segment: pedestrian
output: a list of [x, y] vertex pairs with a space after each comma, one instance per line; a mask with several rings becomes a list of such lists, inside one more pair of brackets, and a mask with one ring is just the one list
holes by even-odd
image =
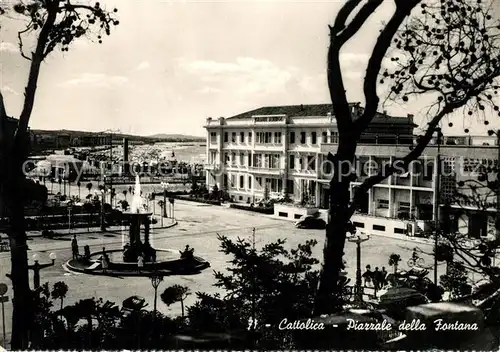
[[144, 259], [142, 255], [143, 254], [140, 254], [137, 259], [138, 272], [140, 273], [144, 265]]
[[364, 280], [365, 287], [371, 287], [372, 281], [372, 275], [371, 266], [369, 265], [366, 266], [366, 270], [365, 272], [362, 276]]
[[387, 286], [388, 282], [387, 280], [388, 272], [387, 272], [385, 267], [386, 266], [382, 267], [381, 274], [381, 279], [382, 277], [381, 283], [382, 281], [382, 287], [383, 287]]
[[78, 260], [79, 254], [78, 241], [77, 243], [76, 235], [74, 235], [72, 240], [71, 242], [73, 258], [74, 260]]
[[102, 268], [104, 273], [106, 273], [108, 268], [108, 260], [107, 255], [102, 255], [101, 258], [101, 262]]
[[381, 281], [380, 283], [381, 276], [381, 272], [380, 272], [378, 267], [375, 267], [375, 269], [373, 273], [373, 282], [375, 290], [375, 292], [379, 290], [380, 289]]

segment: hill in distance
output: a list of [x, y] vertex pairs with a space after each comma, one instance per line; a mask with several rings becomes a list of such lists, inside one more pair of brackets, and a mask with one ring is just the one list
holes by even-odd
[[149, 138], [158, 139], [178, 139], [197, 140], [205, 140], [205, 138], [201, 136], [186, 135], [180, 134], [156, 134], [148, 136]]

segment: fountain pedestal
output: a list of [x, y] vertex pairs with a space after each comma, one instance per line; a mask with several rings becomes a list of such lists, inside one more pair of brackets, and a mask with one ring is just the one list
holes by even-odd
[[[154, 251], [149, 242], [149, 223], [152, 213], [142, 212], [124, 212], [123, 215], [127, 217], [130, 225], [129, 230], [129, 243], [125, 247], [123, 254], [123, 258], [124, 262], [137, 262], [138, 255], [142, 254], [145, 262], [150, 261], [153, 256], [154, 258]], [[140, 233], [142, 224], [144, 225], [145, 233], [144, 242], [141, 241]]]

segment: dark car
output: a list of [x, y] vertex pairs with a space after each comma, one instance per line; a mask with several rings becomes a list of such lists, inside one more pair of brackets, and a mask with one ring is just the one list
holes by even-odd
[[325, 229], [326, 227], [326, 223], [322, 218], [310, 216], [308, 216], [303, 219], [299, 220], [295, 225], [297, 228], [308, 229]]

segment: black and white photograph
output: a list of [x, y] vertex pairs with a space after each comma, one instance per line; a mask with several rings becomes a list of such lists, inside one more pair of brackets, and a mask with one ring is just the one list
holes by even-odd
[[0, 0], [0, 351], [51, 350], [500, 350], [500, 0]]

